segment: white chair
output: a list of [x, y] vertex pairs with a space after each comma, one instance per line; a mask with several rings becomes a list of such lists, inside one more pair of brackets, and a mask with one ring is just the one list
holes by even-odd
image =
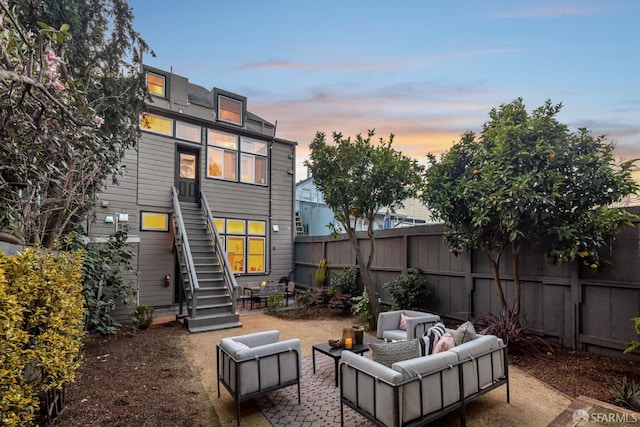
[[[379, 314], [377, 325], [377, 337], [381, 339], [394, 340], [409, 340], [414, 338], [423, 336], [431, 326], [440, 321], [440, 317], [431, 313], [409, 310], [398, 310], [396, 311], [383, 312]], [[407, 316], [406, 329], [404, 330], [400, 328], [401, 314]]]
[[279, 342], [279, 330], [268, 331], [226, 338], [222, 339], [216, 347], [217, 365], [217, 381], [218, 397], [220, 397], [220, 383], [222, 383], [236, 401], [237, 422], [240, 426], [240, 402], [264, 394], [277, 389], [297, 384], [298, 390], [298, 405], [300, 401], [300, 380], [302, 365], [300, 339], [293, 339]]

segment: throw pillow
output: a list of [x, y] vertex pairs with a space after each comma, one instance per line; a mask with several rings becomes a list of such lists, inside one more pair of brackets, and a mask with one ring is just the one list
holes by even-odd
[[471, 322], [467, 321], [461, 325], [456, 330], [453, 335], [455, 345], [459, 345], [472, 340], [476, 338], [477, 336], [474, 326]]
[[380, 342], [373, 342], [369, 344], [369, 346], [372, 352], [373, 360], [390, 368], [395, 363], [404, 360], [415, 358], [420, 356], [418, 340], [414, 340], [407, 341], [400, 341], [392, 343]]
[[447, 332], [439, 339], [437, 344], [436, 344], [434, 349], [433, 352], [435, 354], [446, 351], [454, 347], [455, 345], [454, 339], [452, 335], [451, 334]]
[[249, 349], [250, 347], [243, 343], [238, 341], [233, 341], [242, 349]]
[[403, 313], [401, 313], [400, 318], [399, 329], [402, 330], [406, 331], [407, 327], [407, 316]]
[[440, 338], [445, 334], [445, 325], [441, 322], [428, 329], [428, 331], [420, 342], [423, 347], [421, 349], [423, 355], [428, 355], [432, 354], [435, 347]]

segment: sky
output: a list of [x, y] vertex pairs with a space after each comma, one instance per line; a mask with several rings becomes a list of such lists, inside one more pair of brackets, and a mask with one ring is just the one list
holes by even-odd
[[479, 132], [492, 109], [521, 97], [530, 113], [549, 99], [564, 106], [557, 118], [573, 131], [583, 127], [614, 142], [619, 159], [640, 156], [640, 0], [473, 1], [334, 1], [310, 2], [281, 0], [209, 1], [128, 0], [135, 17], [133, 25], [157, 56], [146, 55], [144, 63], [188, 78], [190, 82], [211, 89], [215, 87], [247, 97], [248, 110], [277, 126], [276, 137], [297, 142], [296, 180], [306, 178], [306, 169], [303, 165], [316, 132], [324, 132], [329, 139], [335, 131], [351, 137], [375, 128], [377, 138], [394, 134], [394, 148], [426, 164], [426, 153], [443, 153], [466, 131]]

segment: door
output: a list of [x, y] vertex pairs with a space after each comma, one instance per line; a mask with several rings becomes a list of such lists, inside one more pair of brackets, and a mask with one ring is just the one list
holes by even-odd
[[199, 151], [188, 149], [189, 148], [178, 147], [177, 151], [176, 166], [176, 187], [178, 191], [180, 201], [191, 202], [197, 202], [199, 191]]

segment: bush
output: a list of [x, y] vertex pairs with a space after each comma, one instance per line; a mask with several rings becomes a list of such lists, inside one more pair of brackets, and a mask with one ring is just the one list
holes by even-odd
[[366, 290], [363, 290], [362, 295], [350, 298], [352, 304], [351, 311], [354, 315], [359, 315], [363, 324], [367, 330], [372, 330], [374, 323], [374, 316]]
[[320, 286], [324, 286], [324, 283], [325, 285], [327, 279], [326, 275], [327, 271], [327, 263], [328, 263], [327, 259], [322, 259], [319, 263], [315, 276], [317, 285]]
[[82, 269], [82, 275], [83, 293], [87, 310], [87, 314], [85, 328], [89, 331], [96, 331], [103, 335], [114, 334], [121, 326], [110, 317], [112, 312], [121, 304], [127, 305], [131, 303], [131, 299], [134, 292], [133, 282], [123, 279], [123, 271], [133, 272], [131, 263], [134, 253], [126, 243], [127, 235], [126, 227], [110, 235], [106, 243], [99, 243], [91, 242], [85, 245], [82, 234], [74, 233], [68, 234], [58, 249], [67, 250], [86, 249], [85, 260]]
[[328, 306], [330, 309], [338, 311], [342, 313], [347, 313], [351, 310], [351, 305], [350, 300], [351, 296], [346, 294], [337, 294], [332, 297], [328, 304]]
[[271, 315], [275, 314], [281, 311], [285, 305], [284, 292], [277, 291], [267, 296], [266, 301], [266, 306], [263, 313]]
[[[63, 252], [56, 255], [33, 249], [28, 249], [14, 256], [0, 255], [0, 333], [2, 344], [0, 355], [0, 419], [3, 426], [30, 425], [46, 397], [62, 391], [67, 384], [74, 380], [76, 371], [81, 363], [81, 348], [83, 333], [84, 302], [81, 283], [83, 251]], [[49, 413], [48, 408], [43, 408], [45, 413]]]
[[613, 380], [607, 378], [608, 388], [616, 402], [634, 411], [640, 411], [640, 386], [634, 381], [628, 382], [627, 377], [624, 375], [622, 383], [619, 387]]
[[394, 280], [383, 285], [392, 298], [399, 309], [404, 309], [421, 310], [425, 303], [430, 293], [427, 282], [421, 275], [420, 270], [412, 268], [408, 270], [407, 276], [400, 276]]
[[[640, 341], [635, 341], [633, 340], [628, 343], [626, 348], [624, 351], [625, 354], [634, 352], [635, 351], [640, 351]], [[640, 317], [636, 317], [636, 318], [631, 319], [634, 323], [635, 332], [639, 335], [640, 335]]]
[[136, 329], [146, 329], [150, 327], [153, 321], [154, 313], [154, 308], [144, 304], [140, 304], [142, 305], [137, 306], [135, 310], [131, 313], [131, 317], [133, 324]]
[[361, 289], [359, 281], [359, 271], [358, 267], [349, 267], [341, 272], [333, 273], [331, 277], [331, 285], [335, 290], [335, 294], [346, 294], [352, 297], [359, 296], [361, 292]]
[[481, 322], [487, 325], [480, 333], [485, 334], [494, 335], [501, 338], [510, 351], [527, 353], [533, 351], [537, 353], [542, 353], [544, 349], [553, 350], [550, 344], [543, 338], [539, 336], [526, 333], [527, 329], [522, 324], [519, 317], [511, 312], [506, 313], [501, 313], [500, 315], [488, 314], [482, 317]]

